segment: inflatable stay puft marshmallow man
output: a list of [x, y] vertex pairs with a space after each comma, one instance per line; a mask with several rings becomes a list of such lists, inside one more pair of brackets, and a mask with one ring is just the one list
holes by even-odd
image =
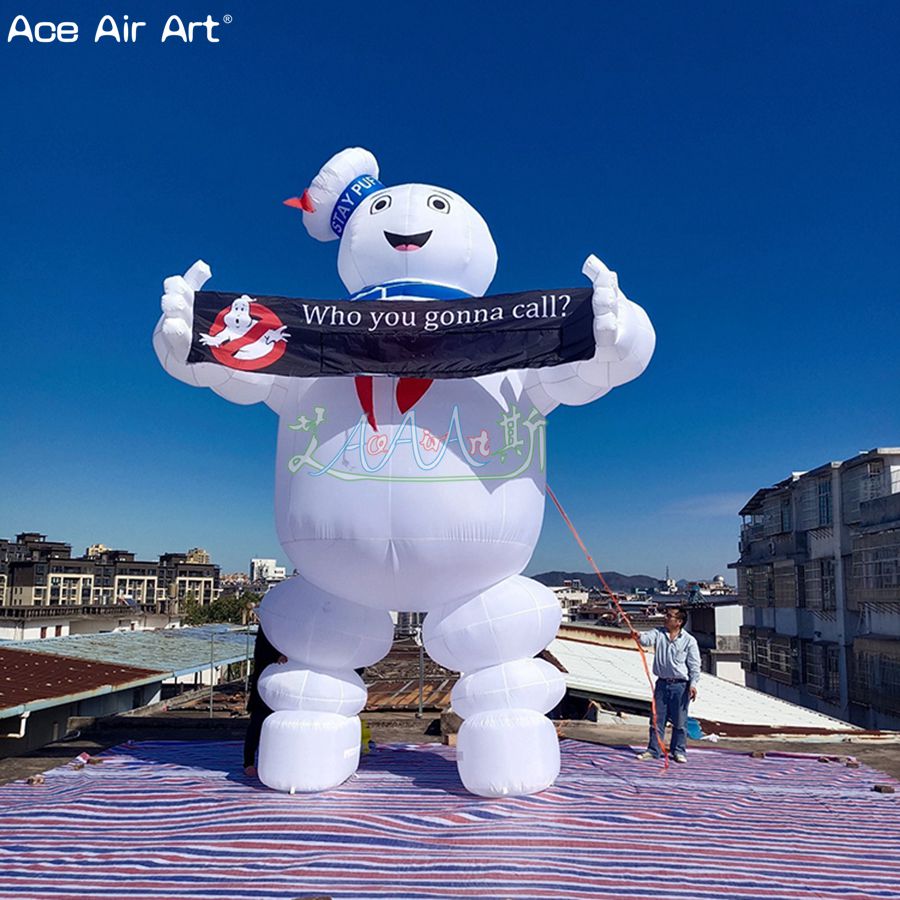
[[[546, 713], [560, 701], [566, 687], [561, 672], [535, 656], [554, 638], [562, 617], [554, 592], [522, 575], [537, 542], [544, 512], [546, 415], [559, 404], [583, 405], [641, 374], [654, 351], [655, 335], [645, 311], [621, 294], [614, 274], [592, 255], [582, 269], [593, 284], [595, 356], [585, 361], [470, 378], [428, 380], [379, 376], [296, 378], [185, 361], [193, 339], [193, 295], [212, 274], [203, 261], [164, 282], [163, 314], [154, 334], [154, 347], [166, 372], [192, 385], [207, 387], [236, 404], [265, 403], [279, 415], [275, 509], [279, 538], [298, 575], [270, 589], [260, 608], [264, 632], [289, 662], [267, 668], [259, 680], [260, 694], [274, 711], [262, 729], [258, 770], [262, 782], [279, 791], [320, 791], [339, 785], [357, 769], [366, 688], [353, 669], [375, 663], [389, 651], [394, 633], [390, 611], [425, 611], [424, 646], [433, 660], [463, 674], [452, 692], [452, 706], [464, 719], [456, 743], [459, 774], [468, 791], [484, 796], [525, 795], [551, 786], [559, 771], [558, 739]], [[320, 241], [338, 240], [338, 271], [352, 299], [452, 299], [483, 296], [496, 272], [497, 254], [489, 229], [477, 211], [456, 192], [423, 184], [384, 187], [374, 155], [353, 147], [330, 158], [300, 198], [288, 203], [301, 207], [306, 230]], [[241, 334], [253, 309], [251, 297], [235, 301], [228, 327]], [[268, 332], [269, 341], [289, 341], [289, 334]]]

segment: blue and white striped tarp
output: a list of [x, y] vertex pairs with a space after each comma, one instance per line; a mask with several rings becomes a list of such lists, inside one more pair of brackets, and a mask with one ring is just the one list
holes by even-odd
[[358, 774], [340, 788], [324, 794], [289, 796], [272, 792], [242, 775], [238, 742], [153, 742], [126, 744], [102, 754], [102, 765], [68, 765], [49, 772], [43, 785], [12, 784], [0, 788], [0, 900], [115, 900], [200, 900], [282, 900], [324, 896], [349, 900], [433, 900], [437, 898], [572, 898], [764, 900], [805, 897], [834, 900], [900, 900], [900, 795], [873, 793], [872, 784], [892, 780], [864, 766], [854, 769], [808, 757], [752, 757], [722, 750], [691, 750], [689, 764], [663, 771], [659, 764], [635, 762], [633, 750], [563, 741], [563, 772], [554, 788], [529, 798], [488, 800], [468, 795], [458, 780], [451, 750], [439, 745], [390, 745], [364, 757]]

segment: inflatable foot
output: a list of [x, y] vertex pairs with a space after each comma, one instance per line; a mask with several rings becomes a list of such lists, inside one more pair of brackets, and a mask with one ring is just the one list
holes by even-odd
[[258, 774], [261, 781], [274, 790], [291, 793], [324, 791], [340, 785], [356, 771], [359, 764], [361, 724], [358, 716], [344, 716], [333, 713], [309, 711], [282, 710], [275, 712], [265, 720], [261, 734], [258, 767]]
[[458, 734], [457, 759], [459, 774], [466, 789], [475, 794], [487, 797], [518, 796], [536, 793], [550, 786], [560, 772], [560, 755], [557, 734], [552, 724], [544, 715], [528, 709], [507, 709], [477, 713], [464, 721]]

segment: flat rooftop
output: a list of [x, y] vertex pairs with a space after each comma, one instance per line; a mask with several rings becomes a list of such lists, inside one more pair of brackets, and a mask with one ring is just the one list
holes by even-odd
[[184, 628], [75, 635], [25, 641], [0, 641], [0, 649], [21, 649], [36, 653], [51, 654], [119, 665], [128, 665], [166, 673], [167, 676], [191, 674], [210, 667], [211, 657], [217, 666], [244, 660], [253, 653], [254, 636], [222, 625]]
[[455, 750], [436, 744], [392, 744], [363, 757], [359, 772], [339, 788], [322, 794], [290, 796], [273, 792], [241, 773], [239, 741], [148, 741], [122, 744], [101, 752], [97, 766], [82, 757], [47, 773], [43, 784], [12, 783], [0, 788], [0, 900], [81, 900], [92, 898], [243, 900], [310, 898], [409, 900], [458, 897], [529, 900], [603, 898], [655, 900], [822, 898], [900, 900], [900, 794], [873, 791], [875, 784], [900, 784], [864, 765], [853, 767], [793, 754], [770, 754], [761, 759], [719, 749], [691, 749], [687, 767], [636, 762], [634, 746], [600, 746], [564, 739], [561, 777], [551, 789], [529, 798], [483, 799], [464, 792], [455, 771]]

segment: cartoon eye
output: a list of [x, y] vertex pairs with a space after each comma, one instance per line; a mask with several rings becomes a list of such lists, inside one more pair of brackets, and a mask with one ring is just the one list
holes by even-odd
[[382, 195], [375, 200], [371, 205], [370, 209], [370, 213], [373, 214], [379, 213], [387, 209], [391, 206], [391, 199], [390, 195]]
[[450, 210], [449, 202], [443, 197], [439, 195], [430, 195], [427, 201], [428, 207], [436, 211], [446, 214], [448, 214]]

